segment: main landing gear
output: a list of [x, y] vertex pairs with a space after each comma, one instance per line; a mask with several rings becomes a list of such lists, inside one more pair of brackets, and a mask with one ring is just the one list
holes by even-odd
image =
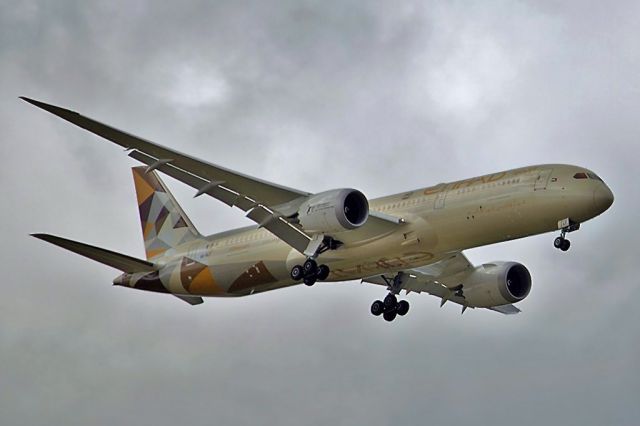
[[382, 315], [386, 321], [393, 321], [397, 315], [403, 316], [407, 314], [409, 310], [409, 303], [405, 300], [398, 301], [396, 295], [389, 293], [384, 299], [384, 301], [376, 300], [371, 306], [371, 313], [376, 316]]
[[392, 279], [382, 276], [388, 286], [390, 293], [385, 297], [383, 301], [377, 300], [371, 305], [371, 312], [374, 316], [378, 316], [382, 315], [386, 321], [393, 321], [397, 315], [403, 316], [407, 314], [409, 310], [409, 304], [406, 300], [398, 301], [396, 296], [400, 291], [406, 279], [406, 273], [400, 272]]
[[318, 256], [326, 251], [337, 249], [342, 243], [330, 237], [324, 237], [321, 243], [313, 255], [307, 258], [303, 265], [295, 265], [292, 269], [290, 274], [292, 279], [296, 282], [302, 280], [306, 286], [311, 286], [318, 281], [323, 281], [328, 278], [330, 271], [329, 266], [322, 264], [318, 265], [316, 260]]
[[313, 258], [310, 258], [305, 261], [303, 265], [295, 265], [291, 271], [291, 278], [295, 281], [303, 281], [306, 286], [311, 286], [318, 281], [324, 281], [328, 276], [330, 272], [329, 267], [323, 264], [319, 265], [317, 263]]
[[554, 247], [560, 250], [565, 252], [569, 250], [571, 244], [569, 240], [565, 238], [566, 233], [576, 231], [581, 228], [579, 223], [573, 222], [569, 219], [564, 220], [559, 222], [559, 225], [565, 225], [561, 227], [561, 235], [554, 239]]

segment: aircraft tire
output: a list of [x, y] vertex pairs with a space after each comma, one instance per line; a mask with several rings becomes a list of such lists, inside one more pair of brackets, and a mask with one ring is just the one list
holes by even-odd
[[292, 269], [290, 274], [292, 279], [295, 281], [299, 281], [303, 278], [304, 272], [302, 266], [298, 265], [295, 265]]
[[389, 312], [385, 312], [383, 313], [383, 317], [386, 321], [390, 322], [394, 320], [396, 317], [397, 313], [395, 311], [391, 311]]
[[313, 286], [316, 282], [316, 277], [314, 276], [310, 276], [312, 277], [305, 277], [303, 281], [305, 285], [309, 286]]
[[310, 275], [315, 275], [317, 272], [318, 268], [317, 263], [314, 259], [308, 259], [304, 262], [303, 266], [304, 274], [305, 276]]
[[379, 316], [384, 313], [384, 305], [382, 301], [378, 300], [375, 300], [371, 306], [371, 313], [375, 316]]
[[396, 310], [398, 315], [402, 316], [406, 315], [409, 310], [410, 305], [409, 304], [406, 300], [403, 300], [399, 302], [397, 307]]
[[317, 274], [317, 278], [319, 281], [323, 281], [327, 279], [329, 275], [330, 271], [329, 267], [323, 264], [318, 267]]
[[561, 237], [557, 237], [554, 241], [554, 247], [558, 249], [562, 249], [565, 239]]
[[570, 246], [570, 241], [566, 239], [564, 239], [563, 243], [560, 249], [565, 252], [569, 250]]
[[395, 308], [397, 304], [397, 299], [395, 295], [393, 294], [389, 294], [385, 297], [384, 302], [384, 304], [385, 310], [389, 311]]

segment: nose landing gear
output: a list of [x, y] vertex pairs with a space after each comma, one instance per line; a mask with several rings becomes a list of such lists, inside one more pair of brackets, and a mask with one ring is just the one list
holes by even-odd
[[405, 300], [398, 301], [396, 296], [400, 291], [406, 279], [406, 273], [400, 272], [392, 279], [382, 276], [388, 286], [390, 293], [385, 297], [383, 301], [375, 300], [371, 306], [371, 312], [374, 316], [378, 316], [382, 315], [386, 321], [393, 321], [397, 315], [403, 316], [407, 314], [410, 306], [408, 302]]
[[569, 250], [570, 246], [570, 241], [564, 237], [564, 235], [561, 236], [554, 239], [554, 247], [563, 251], [565, 251]]
[[561, 250], [565, 252], [569, 250], [571, 244], [569, 240], [565, 238], [566, 233], [577, 231], [580, 227], [580, 223], [574, 222], [567, 218], [562, 220], [558, 222], [558, 226], [561, 230], [561, 235], [554, 239], [554, 247]]

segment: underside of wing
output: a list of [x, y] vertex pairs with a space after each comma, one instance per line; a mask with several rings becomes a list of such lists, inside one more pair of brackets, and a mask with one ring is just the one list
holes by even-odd
[[[446, 254], [430, 264], [420, 267], [397, 272], [402, 274], [402, 291], [419, 293], [425, 292], [441, 299], [441, 306], [449, 301], [463, 306], [463, 312], [468, 307], [473, 307], [466, 298], [465, 291], [461, 283], [477, 269], [469, 261], [461, 251]], [[502, 305], [487, 307], [488, 309], [508, 315], [520, 313], [519, 309], [510, 303]], [[390, 286], [390, 278], [382, 275], [363, 278], [363, 282], [381, 285]]]

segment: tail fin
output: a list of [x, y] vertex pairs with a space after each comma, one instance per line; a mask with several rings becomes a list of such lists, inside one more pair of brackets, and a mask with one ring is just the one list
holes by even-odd
[[163, 255], [166, 251], [179, 245], [198, 238], [201, 236], [159, 177], [155, 171], [147, 172], [147, 166], [141, 166], [132, 168], [147, 259], [152, 259]]

